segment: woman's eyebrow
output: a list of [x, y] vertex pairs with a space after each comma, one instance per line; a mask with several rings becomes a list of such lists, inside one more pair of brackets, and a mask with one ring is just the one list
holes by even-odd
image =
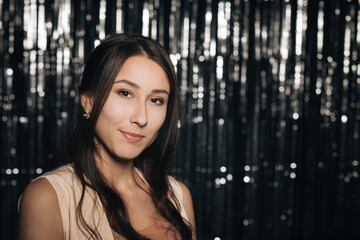
[[116, 80], [114, 83], [114, 84], [119, 83], [124, 83], [138, 89], [141, 87], [135, 83], [125, 79], [120, 79], [122, 80]]
[[155, 89], [151, 91], [153, 92], [151, 93], [159, 93], [162, 94], [160, 93], [164, 94], [169, 95], [169, 92], [167, 90], [163, 89]]
[[[116, 80], [114, 83], [114, 84], [119, 83], [124, 83], [128, 85], [137, 89], [140, 89], [140, 86], [133, 82], [125, 79], [120, 79], [122, 80]], [[159, 93], [170, 95], [168, 91], [164, 89], [154, 89], [153, 88], [152, 93]]]

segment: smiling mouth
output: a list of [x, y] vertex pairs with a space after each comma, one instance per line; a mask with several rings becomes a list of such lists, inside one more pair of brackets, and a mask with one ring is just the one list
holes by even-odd
[[145, 136], [138, 134], [132, 133], [130, 132], [120, 131], [124, 137], [126, 139], [130, 142], [132, 143], [136, 143], [141, 141]]

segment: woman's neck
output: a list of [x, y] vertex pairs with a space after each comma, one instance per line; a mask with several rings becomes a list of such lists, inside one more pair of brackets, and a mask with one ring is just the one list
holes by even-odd
[[134, 171], [135, 171], [134, 166], [134, 160], [130, 159], [117, 159], [113, 156], [108, 153], [108, 151], [101, 146], [99, 150], [98, 149], [98, 154], [95, 154], [95, 158], [97, 166], [104, 177], [108, 182], [115, 189], [120, 191], [124, 191], [129, 188], [136, 184], [135, 176]]

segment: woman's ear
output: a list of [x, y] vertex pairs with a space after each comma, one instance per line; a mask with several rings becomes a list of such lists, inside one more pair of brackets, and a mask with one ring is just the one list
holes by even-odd
[[84, 93], [80, 95], [81, 103], [83, 108], [85, 112], [91, 112], [92, 110], [93, 105], [93, 101], [92, 97], [88, 94], [86, 93]]

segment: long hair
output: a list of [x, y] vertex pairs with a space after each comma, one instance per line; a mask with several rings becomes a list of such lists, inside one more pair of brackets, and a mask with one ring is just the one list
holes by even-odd
[[100, 45], [96, 47], [88, 59], [84, 69], [79, 89], [80, 95], [85, 94], [91, 96], [92, 102], [91, 119], [83, 118], [84, 110], [79, 100], [75, 116], [75, 124], [72, 139], [69, 145], [69, 159], [74, 165], [75, 172], [82, 185], [82, 194], [77, 207], [77, 214], [78, 220], [92, 239], [102, 239], [97, 230], [91, 227], [87, 222], [82, 213], [82, 206], [86, 187], [96, 191], [104, 207], [110, 225], [112, 229], [127, 239], [148, 239], [138, 233], [131, 225], [123, 199], [106, 181], [97, 167], [94, 156], [98, 150], [94, 140], [95, 134], [95, 126], [100, 113], [108, 97], [114, 81], [124, 62], [129, 58], [135, 56], [144, 56], [154, 61], [160, 65], [166, 74], [170, 87], [170, 92], [165, 120], [154, 142], [137, 157], [136, 161], [151, 189], [150, 193], [156, 208], [160, 215], [170, 222], [180, 234], [183, 239], [191, 239], [191, 229], [189, 223], [183, 219], [179, 211], [179, 204], [170, 186], [166, 172], [167, 165], [172, 154], [177, 140], [178, 132], [177, 124], [178, 118], [178, 86], [175, 71], [167, 53], [161, 45], [147, 37], [125, 34], [113, 34], [104, 39]]

